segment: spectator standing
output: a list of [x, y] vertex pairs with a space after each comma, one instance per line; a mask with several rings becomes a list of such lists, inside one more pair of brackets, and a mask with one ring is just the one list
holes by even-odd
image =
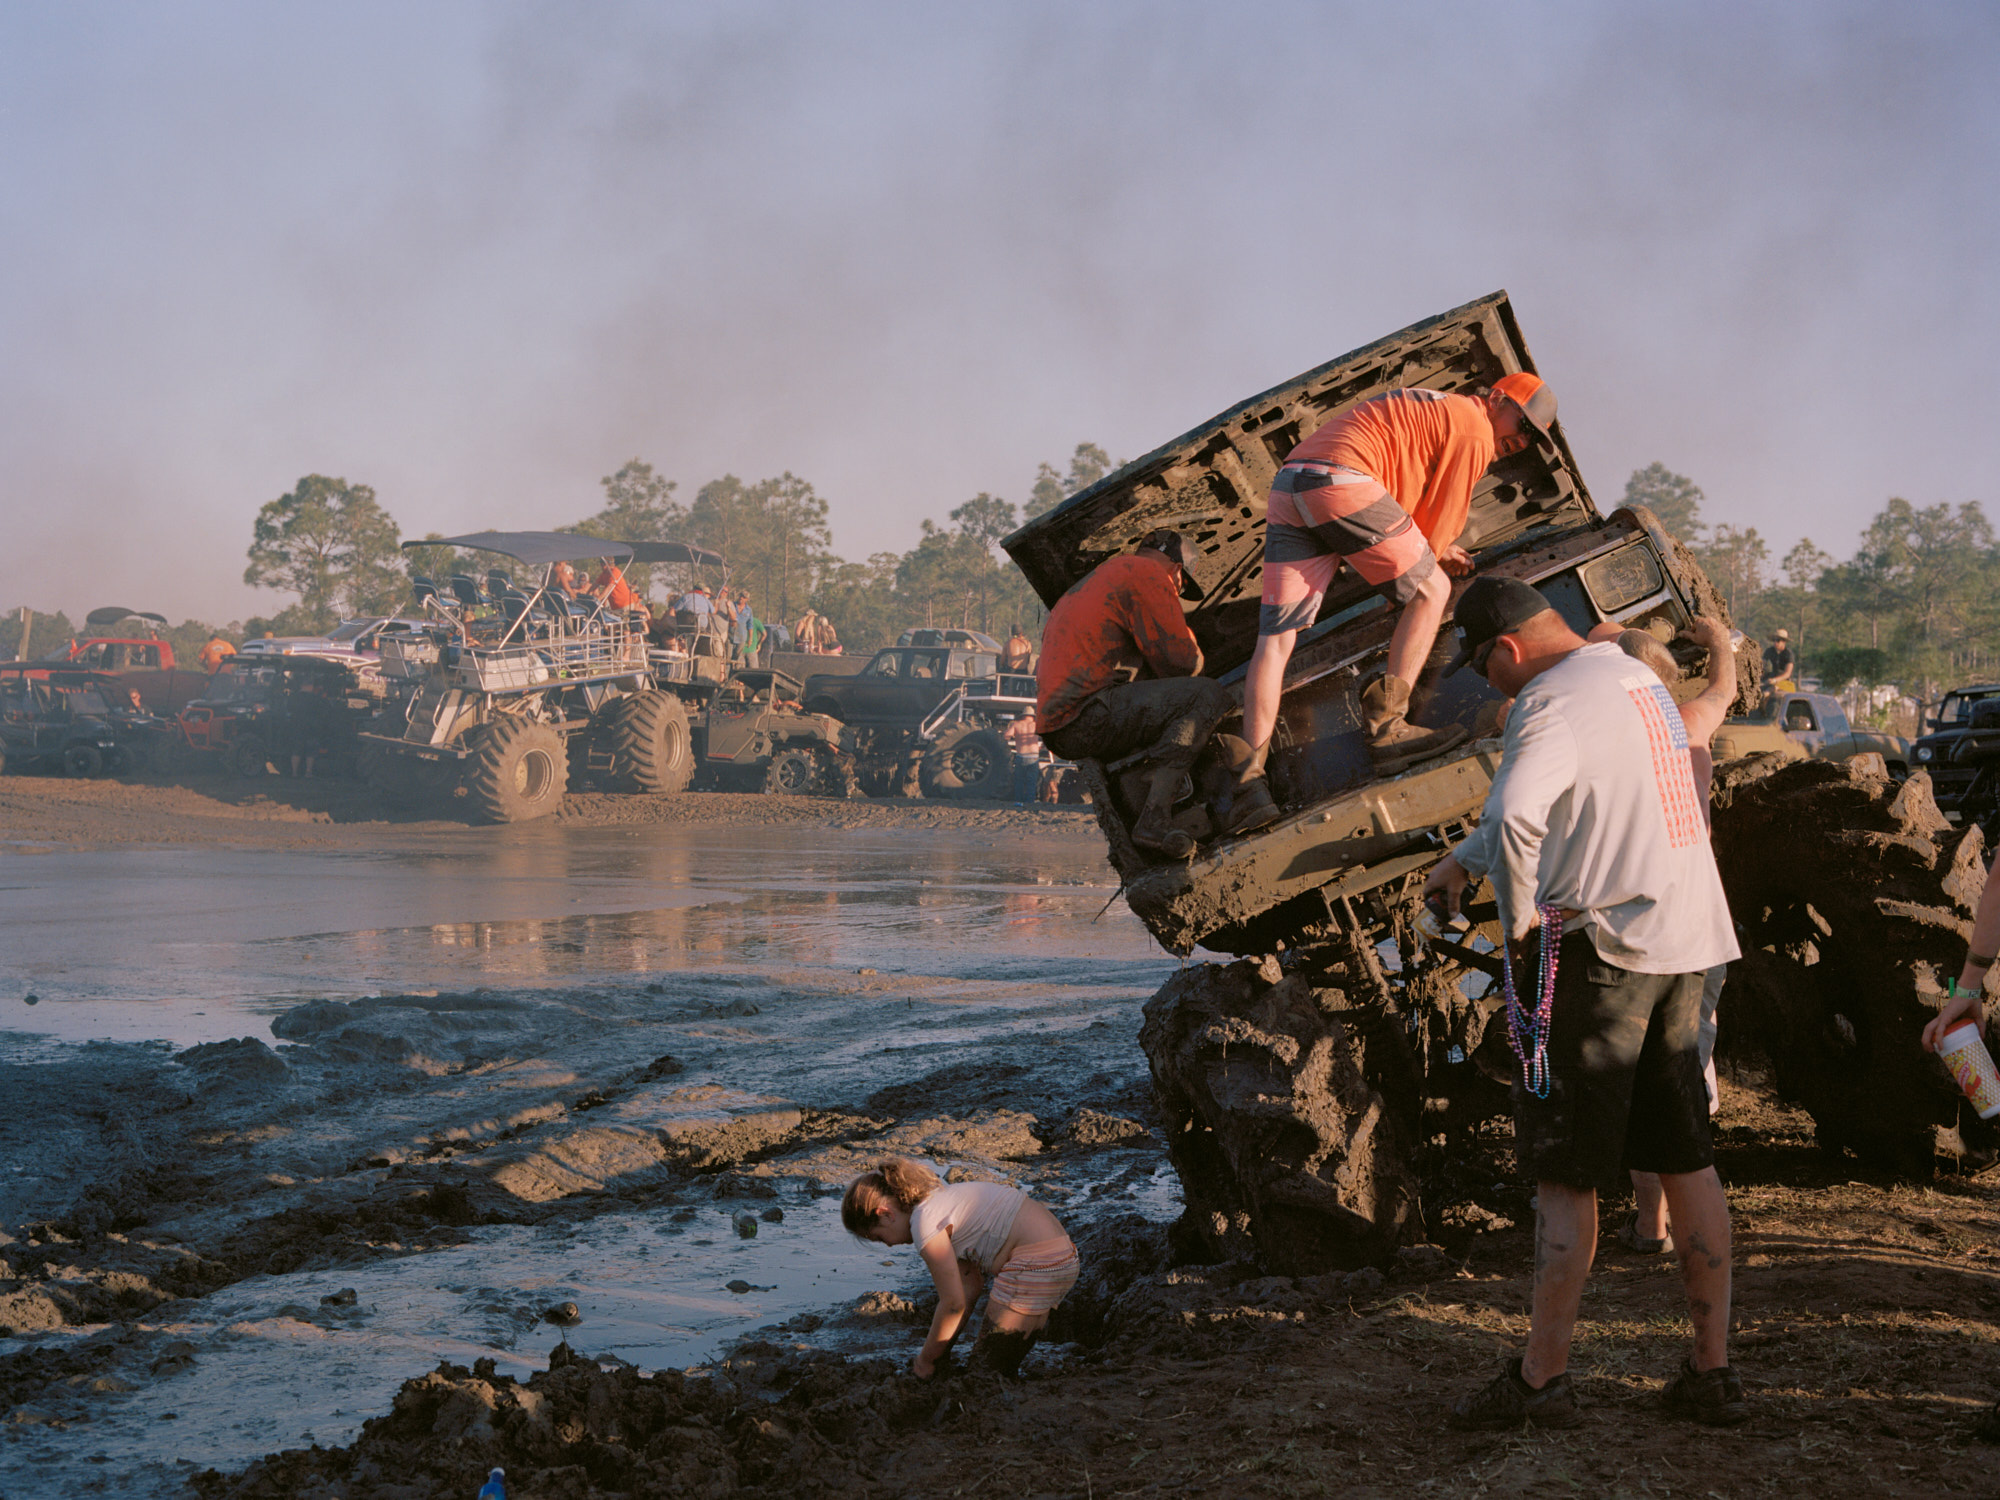
[[1669, 1206], [1694, 1335], [1693, 1351], [1662, 1393], [1670, 1411], [1712, 1425], [1736, 1425], [1749, 1415], [1741, 1382], [1726, 1360], [1731, 1298], [1729, 1213], [1714, 1161], [1697, 1047], [1701, 975], [1739, 953], [1704, 823], [1681, 716], [1664, 686], [1611, 643], [1588, 643], [1574, 633], [1539, 592], [1513, 579], [1475, 579], [1455, 608], [1462, 636], [1459, 658], [1517, 701], [1507, 720], [1503, 755], [1477, 831], [1432, 870], [1425, 892], [1455, 911], [1469, 881], [1490, 874], [1522, 1010], [1522, 1075], [1514, 1087], [1516, 1150], [1537, 1191], [1536, 1252], [1528, 1344], [1492, 1382], [1453, 1405], [1453, 1426], [1491, 1429], [1572, 1425], [1581, 1418], [1567, 1371], [1571, 1337], [1597, 1243], [1597, 1194], [1635, 1168], [1658, 1173]]
[[999, 670], [1010, 673], [1023, 673], [1030, 670], [1033, 656], [1032, 644], [1018, 624], [1013, 624], [1000, 658]]
[[794, 641], [801, 652], [812, 654], [822, 654], [823, 649], [821, 623], [823, 618], [809, 606], [793, 628]]
[[611, 609], [622, 612], [631, 608], [636, 597], [626, 581], [625, 576], [613, 558], [603, 556], [601, 569], [592, 582], [590, 594]]
[[212, 675], [218, 670], [223, 660], [237, 654], [237, 647], [218, 632], [203, 647], [198, 655], [198, 660], [203, 670]]
[[762, 624], [755, 615], [747, 590], [738, 589], [735, 598], [736, 615], [731, 637], [741, 658], [746, 662], [754, 663], [762, 645], [765, 632]]

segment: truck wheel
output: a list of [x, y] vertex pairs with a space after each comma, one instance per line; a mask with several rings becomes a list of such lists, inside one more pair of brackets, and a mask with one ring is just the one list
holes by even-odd
[[62, 754], [62, 766], [66, 775], [85, 778], [97, 776], [103, 770], [103, 761], [99, 750], [94, 746], [83, 744], [66, 746]]
[[992, 729], [973, 729], [946, 741], [924, 759], [923, 786], [924, 795], [964, 799], [1003, 799], [1011, 792], [1012, 754], [1004, 739]]
[[762, 789], [768, 793], [791, 795], [811, 795], [823, 789], [824, 768], [811, 748], [790, 746], [777, 749], [772, 756]]
[[617, 701], [606, 716], [616, 784], [621, 790], [653, 794], [681, 792], [688, 787], [694, 769], [691, 736], [684, 705], [676, 695], [650, 688]]
[[235, 775], [247, 779], [261, 778], [267, 772], [270, 752], [264, 738], [255, 734], [245, 734], [236, 739], [228, 753], [228, 764]]
[[562, 736], [551, 726], [526, 719], [503, 718], [487, 726], [466, 765], [465, 786], [475, 816], [491, 824], [524, 821], [548, 815], [561, 804], [566, 784], [567, 759]]

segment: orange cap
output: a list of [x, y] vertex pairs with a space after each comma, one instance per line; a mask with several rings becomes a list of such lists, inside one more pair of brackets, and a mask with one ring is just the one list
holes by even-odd
[[1510, 398], [1523, 413], [1529, 423], [1545, 438], [1549, 437], [1556, 412], [1556, 397], [1539, 376], [1526, 372], [1515, 372], [1502, 377], [1493, 384], [1495, 391]]

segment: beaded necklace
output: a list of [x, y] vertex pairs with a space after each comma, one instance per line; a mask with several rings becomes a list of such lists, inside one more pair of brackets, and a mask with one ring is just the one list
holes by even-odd
[[1510, 1046], [1522, 1065], [1524, 1087], [1537, 1098], [1547, 1098], [1549, 1087], [1547, 1051], [1562, 921], [1560, 909], [1552, 905], [1537, 905], [1540, 921], [1539, 980], [1537, 1000], [1532, 1012], [1521, 1004], [1514, 987], [1512, 961], [1503, 961], [1502, 984]]

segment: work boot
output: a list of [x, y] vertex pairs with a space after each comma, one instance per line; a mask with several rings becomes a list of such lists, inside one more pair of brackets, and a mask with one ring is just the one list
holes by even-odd
[[1171, 826], [1172, 808], [1186, 779], [1186, 772], [1180, 767], [1157, 767], [1151, 773], [1148, 795], [1139, 816], [1131, 828], [1131, 840], [1139, 848], [1175, 859], [1185, 859], [1194, 853], [1194, 839], [1185, 831]]
[[1231, 777], [1229, 789], [1229, 811], [1220, 820], [1220, 835], [1229, 836], [1264, 827], [1278, 819], [1283, 813], [1271, 792], [1265, 774], [1265, 764], [1270, 744], [1269, 739], [1253, 750], [1239, 737], [1220, 733], [1215, 738], [1220, 757]]
[[1460, 725], [1449, 725], [1430, 731], [1409, 724], [1406, 717], [1412, 690], [1411, 683], [1387, 674], [1370, 682], [1359, 695], [1371, 754], [1377, 770], [1392, 775], [1418, 762], [1447, 751], [1467, 739], [1467, 731]]

